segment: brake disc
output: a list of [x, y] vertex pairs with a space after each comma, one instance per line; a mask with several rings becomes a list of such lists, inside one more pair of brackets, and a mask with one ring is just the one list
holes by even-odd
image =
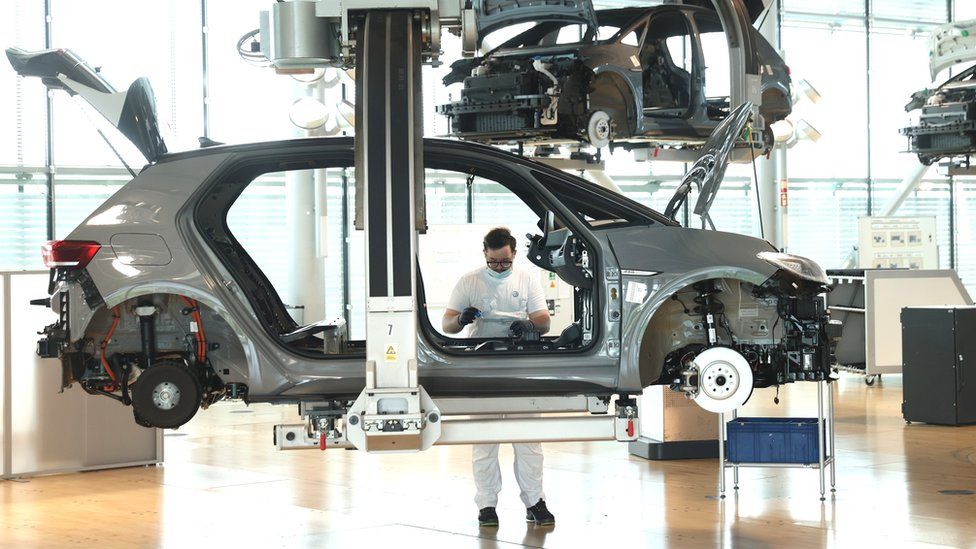
[[715, 413], [728, 413], [744, 405], [752, 394], [753, 386], [753, 375], [747, 360], [735, 350], [724, 347], [713, 347], [702, 352], [693, 360], [698, 370], [698, 391], [693, 400], [705, 410]]

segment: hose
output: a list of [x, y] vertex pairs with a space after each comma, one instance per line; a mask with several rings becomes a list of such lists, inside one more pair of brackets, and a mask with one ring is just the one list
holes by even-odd
[[196, 356], [198, 363], [202, 364], [206, 362], [206, 338], [201, 316], [199, 310], [198, 302], [190, 299], [184, 296], [179, 296], [187, 305], [191, 310], [193, 319], [197, 327], [196, 335], [197, 345], [197, 354]]
[[106, 358], [106, 349], [108, 344], [113, 336], [116, 329], [120, 321], [120, 315], [118, 306], [113, 308], [113, 321], [108, 331], [100, 344], [100, 357], [103, 368], [115, 384], [117, 385], [118, 381], [113, 371]]

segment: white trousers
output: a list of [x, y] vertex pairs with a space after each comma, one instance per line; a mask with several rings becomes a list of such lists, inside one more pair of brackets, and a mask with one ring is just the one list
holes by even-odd
[[[542, 445], [538, 443], [514, 443], [514, 473], [521, 491], [520, 497], [526, 507], [531, 507], [544, 498], [543, 487], [543, 460]], [[473, 469], [476, 492], [475, 501], [479, 509], [497, 506], [498, 494], [502, 487], [502, 479], [498, 458], [499, 444], [483, 444], [472, 446]]]

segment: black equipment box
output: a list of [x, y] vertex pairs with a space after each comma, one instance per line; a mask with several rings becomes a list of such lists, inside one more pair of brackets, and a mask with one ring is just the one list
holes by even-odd
[[934, 307], [905, 307], [901, 313], [903, 357], [903, 417], [907, 421], [947, 425], [976, 424], [976, 307]]

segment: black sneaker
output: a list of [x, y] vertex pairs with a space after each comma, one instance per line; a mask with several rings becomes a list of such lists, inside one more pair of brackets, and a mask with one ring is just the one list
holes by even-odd
[[540, 499], [535, 505], [527, 508], [526, 521], [529, 522], [533, 522], [538, 525], [545, 526], [554, 525], [555, 519], [552, 513], [548, 510], [544, 500]]
[[478, 519], [480, 527], [498, 527], [499, 521], [496, 511], [494, 507], [486, 507], [481, 509], [480, 508]]

